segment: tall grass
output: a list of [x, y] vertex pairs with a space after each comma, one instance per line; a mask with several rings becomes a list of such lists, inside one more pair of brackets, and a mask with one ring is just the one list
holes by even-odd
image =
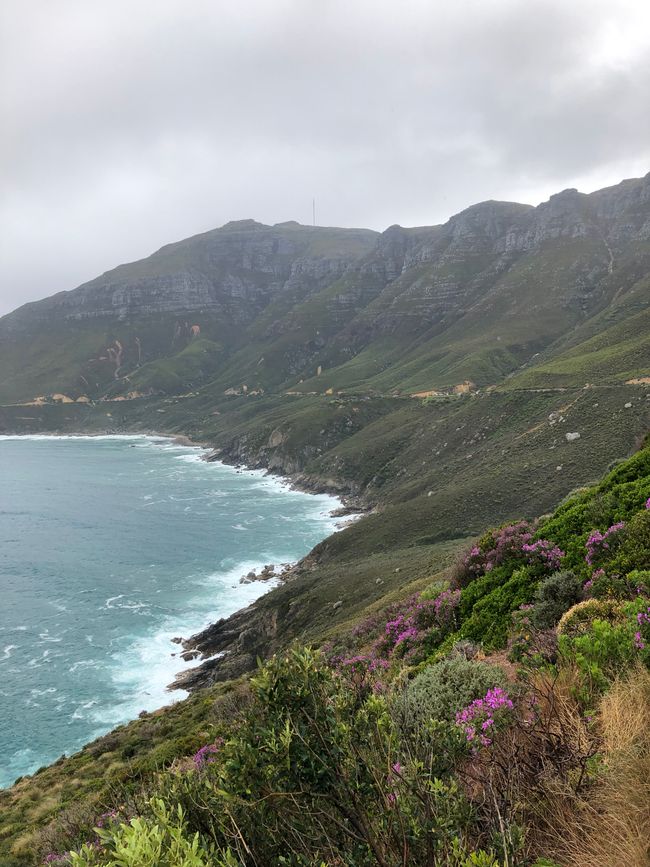
[[585, 797], [575, 801], [572, 809], [559, 811], [555, 824], [557, 859], [567, 867], [647, 867], [650, 862], [650, 673], [646, 668], [638, 667], [616, 682], [601, 700], [597, 722], [602, 740], [602, 769]]

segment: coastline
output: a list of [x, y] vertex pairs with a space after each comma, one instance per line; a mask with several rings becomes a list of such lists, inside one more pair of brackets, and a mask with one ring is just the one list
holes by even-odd
[[54, 437], [64, 439], [84, 438], [82, 439], [133, 437], [140, 436], [169, 441], [180, 446], [203, 449], [208, 453], [201, 458], [208, 462], [218, 462], [242, 471], [261, 472], [266, 476], [274, 478], [291, 489], [309, 494], [326, 494], [339, 500], [341, 505], [334, 517], [356, 516], [360, 517], [373, 509], [375, 504], [370, 502], [359, 493], [334, 478], [325, 478], [308, 475], [301, 471], [270, 467], [260, 460], [252, 461], [248, 458], [207, 441], [195, 440], [186, 434], [148, 429], [131, 429], [112, 430], [62, 432], [54, 430], [44, 430], [37, 433], [11, 432], [4, 431], [0, 436], [0, 440], [9, 438], [34, 439]]
[[[172, 641], [176, 637], [175, 645], [182, 643], [182, 649], [170, 654], [159, 641], [161, 654], [175, 657], [172, 683], [166, 683], [165, 700], [160, 700], [147, 712], [151, 712], [184, 698], [182, 692], [190, 693], [201, 683], [206, 666], [212, 670], [226, 654], [222, 651], [205, 653], [200, 648], [204, 637], [227, 624], [235, 626], [237, 640], [241, 639], [249, 626], [248, 622], [259, 600], [275, 588], [298, 577], [309, 555], [308, 551], [305, 555], [287, 563], [288, 568], [279, 574], [265, 576], [266, 580], [255, 580], [256, 588], [243, 586], [241, 594], [236, 590], [241, 606], [219, 618], [211, 619], [181, 639], [177, 631], [183, 631], [183, 623], [169, 629], [166, 642], [171, 651]], [[125, 440], [145, 438], [153, 441], [201, 451], [194, 459], [219, 464], [234, 471], [254, 475], [284, 489], [313, 495], [324, 494], [335, 499], [339, 506], [327, 511], [331, 519], [346, 517], [352, 521], [361, 515], [338, 493], [334, 493], [326, 486], [302, 483], [297, 479], [263, 467], [250, 467], [235, 459], [229, 460], [207, 443], [194, 441], [189, 436], [148, 431], [96, 432], [89, 433], [81, 431], [71, 433], [43, 432], [37, 434], [3, 433], [1, 439], [78, 439], [89, 440], [96, 439]], [[251, 560], [232, 571], [233, 589], [238, 578], [244, 578], [249, 571], [263, 569], [266, 563]], [[344, 527], [339, 523], [332, 532], [337, 532]], [[109, 730], [116, 724], [126, 721], [121, 719], [111, 724]], [[249, 584], [254, 582], [240, 580], [240, 584]], [[321, 541], [331, 536], [331, 529]], [[242, 575], [234, 575], [238, 568]], [[255, 594], [251, 602], [251, 593]]]

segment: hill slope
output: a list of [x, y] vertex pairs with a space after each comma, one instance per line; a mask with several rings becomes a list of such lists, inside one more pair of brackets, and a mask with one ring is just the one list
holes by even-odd
[[[310, 227], [292, 223], [269, 226], [246, 220], [167, 246], [146, 259], [119, 267], [76, 289], [25, 306], [0, 320], [0, 403], [24, 402], [57, 394], [83, 400], [139, 394], [182, 394], [210, 382], [216, 390], [324, 392], [334, 390], [416, 393], [453, 387], [467, 380], [479, 386], [495, 385], [526, 364], [522, 386], [583, 384], [587, 364], [598, 380], [619, 381], [650, 373], [650, 360], [641, 316], [647, 308], [650, 273], [650, 175], [587, 196], [568, 189], [537, 207], [490, 201], [469, 208], [440, 226], [406, 229], [394, 226], [380, 234], [365, 230]], [[601, 351], [613, 341], [628, 323], [639, 337], [614, 352]]]

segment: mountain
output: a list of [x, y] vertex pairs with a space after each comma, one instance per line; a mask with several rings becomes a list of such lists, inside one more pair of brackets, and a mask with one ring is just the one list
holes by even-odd
[[650, 179], [649, 175], [589, 195], [566, 189], [537, 207], [492, 201], [470, 207], [440, 226], [413, 228], [393, 226], [380, 234], [368, 230], [324, 228], [289, 223], [267, 226], [246, 219], [162, 248], [147, 259], [121, 266], [73, 290], [24, 306], [0, 320], [0, 403], [22, 403], [57, 394], [73, 400], [183, 394], [210, 383], [215, 392], [350, 392], [408, 394], [449, 390], [466, 382], [482, 389], [508, 380], [512, 388], [581, 385], [590, 380], [613, 383], [650, 375], [646, 322], [650, 284]]
[[153, 431], [185, 435], [214, 447], [216, 458], [285, 474], [306, 489], [334, 491], [369, 514], [319, 545], [296, 573], [296, 579], [262, 598], [252, 610], [225, 624], [213, 642], [230, 653], [195, 679], [199, 685], [243, 672], [291, 637], [314, 634], [331, 622], [332, 605], [341, 600], [347, 617], [355, 615], [439, 562], [446, 548], [498, 522], [550, 509], [573, 489], [601, 476], [611, 462], [635, 451], [650, 425], [650, 175], [585, 196], [568, 189], [538, 207], [488, 201], [470, 208], [438, 227], [390, 228], [383, 232], [242, 221], [166, 247], [147, 259], [118, 268], [76, 289], [23, 307], [0, 320], [0, 432]]
[[[188, 700], [119, 729], [0, 795], [0, 861], [22, 867], [88, 839], [97, 817], [113, 805], [136, 804], [170, 766], [175, 787], [192, 752], [223, 733], [230, 739], [232, 719], [245, 720], [252, 706], [247, 676], [259, 660], [301, 644], [340, 643], [357, 656], [369, 628], [381, 636], [415, 605], [418, 611], [447, 593], [448, 567], [480, 532], [479, 553], [502, 537], [529, 533], [525, 524], [485, 533], [488, 527], [558, 509], [540, 520], [548, 545], [536, 540], [524, 549], [550, 557], [559, 544], [582, 579], [589, 577], [583, 547], [630, 522], [626, 582], [617, 560], [613, 585], [601, 575], [598, 593], [624, 592], [622, 605], [641, 605], [640, 591], [648, 577], [648, 446], [622, 465], [644, 442], [650, 422], [650, 174], [586, 196], [568, 189], [537, 207], [490, 201], [468, 208], [441, 226], [367, 231], [241, 221], [169, 246], [72, 290], [23, 307], [0, 320], [0, 433], [152, 431], [185, 435], [214, 448], [209, 458], [282, 472], [305, 489], [335, 491], [364, 516], [315, 547], [277, 587], [249, 607], [183, 643], [204, 660], [178, 680], [194, 693]], [[460, 630], [414, 667], [407, 656], [390, 689], [400, 689], [420, 668], [443, 658], [457, 637], [471, 653], [502, 644], [521, 605], [540, 604], [537, 572], [525, 572], [516, 556], [505, 573], [502, 565], [461, 588]], [[612, 750], [603, 764], [580, 752], [579, 771], [544, 740], [534, 754], [544, 780], [555, 754], [568, 775], [553, 783], [551, 803], [575, 780], [609, 765], [621, 751]], [[550, 575], [546, 602], [574, 604], [575, 575]], [[590, 699], [546, 732], [573, 731], [575, 720], [591, 720], [596, 696]], [[564, 709], [577, 700], [575, 672], [551, 703]], [[620, 829], [621, 800], [616, 789], [609, 828]], [[616, 676], [622, 671], [612, 643], [603, 658]], [[619, 780], [639, 772], [636, 745]], [[540, 805], [538, 790], [521, 797], [512, 803]], [[643, 683], [628, 685], [630, 707]], [[578, 812], [572, 828], [581, 833], [585, 812]], [[308, 657], [294, 649], [291, 666]], [[464, 558], [456, 564], [456, 579], [468, 565]], [[610, 470], [601, 485], [583, 488]], [[536, 826], [525, 814], [518, 828]], [[531, 846], [548, 853], [533, 835]], [[620, 635], [631, 637], [632, 619]]]

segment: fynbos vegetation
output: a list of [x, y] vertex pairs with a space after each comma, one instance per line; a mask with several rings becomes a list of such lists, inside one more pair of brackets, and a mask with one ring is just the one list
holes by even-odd
[[[406, 598], [368, 616], [320, 647], [293, 646], [262, 664], [254, 676], [212, 698], [203, 693], [193, 717], [178, 708], [168, 711], [167, 753], [136, 739], [137, 772], [107, 785], [100, 775], [101, 742], [81, 763], [96, 772], [94, 806], [85, 812], [72, 797], [67, 813], [37, 831], [21, 822], [19, 807], [36, 789], [38, 776], [2, 797], [14, 821], [3, 828], [7, 864], [139, 865], [170, 864], [185, 867], [302, 864], [479, 867], [526, 865], [641, 865], [647, 855], [650, 667], [650, 447], [645, 447], [594, 486], [571, 497], [545, 520], [507, 524], [482, 536], [450, 571]], [[115, 734], [117, 745], [135, 736], [142, 721]], [[66, 775], [64, 760], [55, 779]]]

